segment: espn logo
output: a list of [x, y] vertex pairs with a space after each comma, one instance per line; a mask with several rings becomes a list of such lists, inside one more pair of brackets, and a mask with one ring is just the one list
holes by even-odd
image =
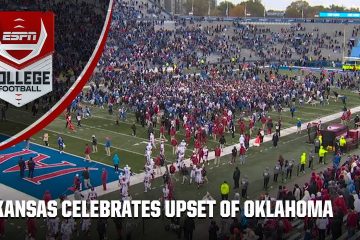
[[0, 15], [0, 99], [4, 100], [15, 106], [20, 107], [52, 91], [52, 73], [52, 56], [54, 49], [54, 14], [51, 12], [12, 12], [2, 11]]
[[31, 41], [35, 41], [37, 40], [37, 36], [36, 32], [3, 32], [3, 36], [2, 41], [21, 41], [26, 40]]

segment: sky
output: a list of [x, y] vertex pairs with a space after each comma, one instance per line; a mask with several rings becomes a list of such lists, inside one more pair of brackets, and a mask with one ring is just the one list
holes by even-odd
[[[348, 8], [355, 7], [359, 8], [360, 6], [360, 0], [307, 0], [310, 5], [321, 5], [328, 6], [333, 4], [346, 7]], [[267, 10], [285, 10], [287, 6], [291, 4], [294, 0], [262, 0], [263, 5], [264, 5]], [[232, 2], [236, 4], [241, 2], [245, 0], [229, 0], [227, 1]], [[222, 0], [218, 0], [218, 2], [224, 1]]]

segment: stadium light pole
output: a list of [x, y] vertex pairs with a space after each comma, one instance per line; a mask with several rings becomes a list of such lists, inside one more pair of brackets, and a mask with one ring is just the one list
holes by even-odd
[[244, 10], [245, 20], [247, 17], [247, 9], [246, 0], [244, 3]]
[[229, 5], [227, 0], [225, 0], [226, 6], [226, 11], [225, 14], [227, 18], [229, 15]]
[[210, 16], [211, 12], [211, 5], [210, 7], [211, 3], [211, 0], [208, 0], [208, 4], [209, 2], [208, 7], [208, 16]]
[[304, 5], [306, 1], [305, 0], [301, 2], [301, 16], [303, 20], [304, 18]]
[[344, 35], [343, 42], [343, 58], [342, 62], [344, 62], [345, 57], [346, 45], [346, 25], [344, 25], [344, 32], [343, 37]]

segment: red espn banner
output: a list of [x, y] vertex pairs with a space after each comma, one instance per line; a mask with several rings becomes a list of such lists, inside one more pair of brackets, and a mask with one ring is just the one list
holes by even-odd
[[2, 12], [0, 15], [0, 37], [1, 41], [0, 50], [0, 62], [7, 64], [18, 69], [22, 69], [30, 64], [38, 61], [48, 55], [53, 53], [54, 49], [54, 14], [51, 12], [23, 12], [12, 11], [8, 12]]
[[[58, 31], [54, 27], [54, 16], [56, 23], [57, 16], [50, 12], [5, 11], [0, 13], [0, 63], [19, 69], [25, 68], [30, 65], [52, 54], [54, 50], [54, 32]], [[69, 106], [72, 101], [80, 92], [91, 76], [102, 54], [107, 38], [111, 23], [113, 6], [113, 1], [110, 0], [104, 24], [95, 48], [90, 58], [79, 76], [76, 76], [76, 81], [55, 105], [51, 107], [49, 111], [42, 116], [29, 126], [0, 143], [0, 150], [3, 150], [29, 138], [47, 126]], [[19, 101], [21, 98], [21, 94], [15, 92], [15, 100]], [[39, 42], [46, 34], [46, 39], [43, 43]], [[14, 79], [19, 79], [17, 74]], [[1, 96], [4, 93], [0, 92]], [[8, 76], [6, 75], [3, 80]]]

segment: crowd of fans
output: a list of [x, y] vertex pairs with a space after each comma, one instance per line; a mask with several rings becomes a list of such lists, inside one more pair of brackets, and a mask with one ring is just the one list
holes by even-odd
[[[332, 87], [354, 89], [358, 87], [358, 73], [339, 74], [323, 70], [320, 75], [302, 71], [297, 78], [281, 74], [277, 67], [264, 68], [264, 64], [275, 60], [283, 64], [296, 61], [304, 63], [314, 60], [335, 60], [324, 54], [325, 49], [334, 52], [345, 51], [338, 39], [345, 33], [337, 30], [333, 33], [321, 33], [315, 28], [310, 32], [301, 24], [282, 28], [277, 33], [266, 27], [215, 24], [207, 26], [198, 22], [177, 21], [173, 30], [155, 29], [154, 25], [164, 25], [163, 19], [152, 20], [146, 16], [163, 13], [155, 6], [148, 2], [115, 0], [111, 29], [104, 53], [88, 90], [84, 90], [69, 108], [81, 115], [80, 100], [109, 110], [112, 115], [115, 108], [119, 109], [119, 120], [126, 117], [125, 111], [134, 111], [138, 123], [149, 129], [159, 124], [163, 135], [167, 131], [173, 141], [181, 125], [186, 130], [186, 138], [194, 137], [199, 145], [192, 159], [194, 166], [204, 158], [202, 146], [211, 135], [216, 141], [216, 136], [220, 137], [219, 152], [224, 145], [222, 138], [224, 131], [235, 132], [235, 124], [240, 134], [246, 135], [253, 130], [255, 122], [261, 122], [262, 126], [257, 133], [258, 138], [271, 133], [273, 128], [280, 134], [281, 122], [273, 124], [267, 113], [274, 110], [281, 112], [285, 108], [294, 109], [295, 105], [316, 102], [328, 105], [330, 96], [339, 97]], [[304, 234], [307, 239], [324, 238], [326, 231], [335, 239], [343, 234], [338, 225], [345, 219], [348, 236], [355, 235], [360, 211], [359, 189], [360, 185], [360, 156], [350, 156], [341, 166], [338, 158], [333, 166], [319, 173], [312, 173], [310, 181], [302, 187], [295, 185], [294, 191], [281, 186], [276, 200], [333, 200], [335, 215], [334, 219], [304, 219]], [[41, 106], [57, 101], [81, 70], [91, 54], [101, 28], [99, 24], [103, 22], [104, 15], [93, 12], [93, 7], [83, 2], [80, 6], [68, 2], [54, 4], [57, 15], [57, 29], [65, 34], [57, 34], [55, 59], [54, 63], [56, 79], [55, 95], [43, 97]], [[209, 239], [284, 239], [292, 231], [293, 219], [247, 219], [243, 214], [238, 218], [234, 218], [231, 223], [212, 221], [209, 228]], [[54, 219], [47, 222], [48, 233], [66, 239], [79, 232], [72, 219]], [[174, 219], [171, 225], [179, 235], [182, 230], [186, 238], [190, 240], [196, 224], [192, 219]], [[171, 198], [173, 190], [169, 184], [176, 170], [183, 170], [182, 166], [174, 167], [164, 174], [164, 198]], [[207, 178], [204, 166], [191, 169], [190, 177], [199, 185]], [[96, 224], [100, 239], [105, 239], [107, 220], [99, 219]], [[82, 231], [89, 236], [91, 222], [88, 218], [81, 221]], [[30, 235], [36, 235], [35, 219], [29, 219], [27, 228]], [[120, 178], [121, 194], [127, 196], [128, 180]], [[146, 191], [151, 189], [150, 180], [154, 166], [144, 180]], [[249, 136], [242, 136], [239, 140], [248, 149]], [[121, 235], [121, 222], [114, 220], [115, 226]], [[153, 149], [151, 140], [153, 132], [149, 131], [150, 145], [146, 148]], [[358, 29], [354, 28], [352, 37], [357, 37]], [[72, 31], [72, 27], [80, 27], [82, 31]], [[68, 18], [69, 11], [74, 11], [72, 19]], [[260, 199], [271, 199], [268, 193]], [[183, 184], [188, 173], [183, 172]], [[91, 115], [87, 108], [82, 112]], [[248, 197], [243, 190], [242, 198]], [[240, 195], [235, 195], [235, 199], [240, 200]], [[153, 158], [149, 152], [149, 162]], [[212, 198], [208, 193], [205, 199]], [[253, 59], [257, 60], [253, 63], [248, 63]], [[250, 54], [243, 58], [245, 52]]]
[[[338, 239], [345, 236], [345, 239], [357, 239], [360, 237], [355, 235], [359, 230], [360, 202], [359, 198], [360, 182], [360, 159], [359, 155], [348, 155], [334, 154], [333, 159], [333, 165], [320, 172], [312, 172], [310, 179], [301, 187], [296, 183], [293, 189], [289, 189], [284, 186], [279, 186], [277, 196], [272, 196], [266, 193], [260, 196], [260, 200], [267, 200], [272, 201], [277, 200], [288, 201], [292, 200], [317, 201], [331, 200], [333, 208], [334, 218], [307, 218], [302, 219], [280, 218], [275, 218], [261, 219], [257, 218], [247, 219], [241, 215], [239, 219], [233, 219], [232, 223], [225, 221], [225, 225], [230, 228], [230, 236], [226, 230], [222, 232], [220, 227], [214, 227], [217, 226], [215, 222], [211, 223], [209, 230], [209, 234], [217, 237], [225, 232], [230, 238], [225, 239], [285, 239], [292, 236], [288, 234], [295, 234], [299, 228], [302, 233], [302, 239], [325, 239], [328, 235], [330, 239]], [[209, 238], [213, 240], [218, 238]]]
[[[346, 73], [339, 75], [334, 72], [323, 71], [320, 76], [303, 71], [298, 78], [280, 74], [277, 68], [263, 68], [259, 63], [249, 64], [237, 57], [231, 57], [229, 64], [208, 64], [205, 57], [219, 51], [224, 56], [228, 53], [229, 45], [222, 48], [222, 42], [229, 40], [221, 34], [225, 28], [221, 26], [206, 27], [203, 29], [189, 25], [181, 25], [172, 31], [166, 30], [155, 31], [154, 22], [127, 19], [142, 6], [132, 2], [117, 1], [114, 10], [114, 19], [106, 48], [102, 58], [99, 63], [98, 70], [88, 90], [84, 90], [80, 99], [102, 107], [109, 108], [109, 112], [113, 113], [113, 108], [121, 106], [118, 112], [131, 111], [135, 113], [137, 122], [145, 126], [146, 123], [165, 125], [169, 133], [172, 121], [181, 123], [188, 126], [194, 133], [197, 128], [206, 128], [211, 135], [214, 129], [219, 129], [220, 118], [228, 118], [222, 123], [229, 131], [236, 123], [235, 114], [245, 112], [246, 116], [255, 115], [254, 120], [259, 120], [271, 110], [280, 111], [285, 108], [290, 108], [297, 102], [301, 104], [310, 103], [316, 101], [322, 104], [328, 103], [330, 97], [334, 93], [330, 90], [333, 85], [342, 88], [356, 88], [358, 85], [356, 73]], [[289, 38], [294, 35], [296, 31], [302, 31], [302, 26], [282, 30], [284, 35], [289, 34]], [[239, 36], [263, 32], [255, 27], [248, 29], [244, 29]], [[306, 38], [314, 42], [319, 41], [324, 41], [325, 37], [311, 38], [309, 34]], [[283, 35], [278, 35], [275, 41], [285, 41]], [[258, 42], [266, 42], [265, 39], [257, 38]], [[79, 99], [75, 99], [73, 104], [75, 107]], [[234, 39], [234, 43], [241, 39]]]
[[[258, 134], [262, 131], [270, 133], [273, 127], [266, 116], [268, 111], [275, 110], [281, 112], [283, 108], [293, 108], [295, 103], [304, 104], [317, 101], [321, 104], [328, 104], [330, 96], [338, 97], [337, 91], [331, 91], [332, 87], [355, 89], [358, 85], [357, 73], [338, 74], [333, 72], [322, 71], [319, 75], [301, 71], [298, 78], [282, 75], [276, 67], [268, 69], [263, 68], [264, 63], [277, 59], [282, 65], [297, 61], [303, 64], [315, 60], [339, 60], [324, 54], [329, 52], [338, 53], [344, 50], [340, 39], [344, 33], [338, 30], [327, 33], [320, 33], [316, 27], [310, 31], [300, 24], [283, 28], [277, 33], [268, 28], [253, 26], [244, 27], [240, 26], [209, 25], [197, 22], [178, 20], [173, 30], [154, 29], [156, 22], [126, 19], [143, 6], [134, 2], [117, 1], [115, 7], [114, 20], [106, 49], [93, 82], [73, 104], [77, 106], [79, 99], [107, 109], [112, 113], [115, 107], [119, 107], [119, 117], [124, 116], [123, 111], [134, 111], [138, 122], [149, 128], [157, 124], [165, 127], [173, 140], [172, 130], [182, 126], [201, 143], [202, 136], [200, 132], [204, 131], [205, 140], [208, 136], [218, 135], [219, 129], [231, 130], [238, 123], [240, 132], [252, 127], [251, 121], [261, 121], [263, 127]], [[313, 173], [310, 183], [301, 188], [297, 186], [293, 192], [281, 187], [277, 199], [282, 200], [314, 200], [331, 199], [334, 203], [336, 216], [344, 209], [340, 202], [342, 197], [357, 199], [352, 191], [345, 193], [350, 187], [353, 181], [341, 182], [353, 164], [348, 161], [342, 167], [332, 168], [318, 174]], [[232, 221], [229, 230], [223, 222], [219, 227], [214, 220], [209, 227], [209, 239], [278, 239], [283, 239], [292, 229], [293, 219], [247, 219], [242, 216]], [[323, 239], [325, 229], [333, 230], [337, 223], [332, 220], [316, 219], [305, 219], [304, 226], [305, 236]], [[188, 240], [195, 228], [192, 219], [185, 218], [182, 223], [178, 218], [171, 223], [172, 229], [182, 229]], [[195, 164], [189, 176], [199, 183], [196, 176], [201, 176], [204, 166], [196, 168]], [[237, 112], [242, 116], [250, 116], [249, 126], [244, 127], [241, 119], [237, 122], [234, 117]], [[247, 63], [254, 56], [260, 57], [262, 61]], [[345, 214], [350, 222], [353, 215], [346, 215], [352, 205], [347, 205]], [[348, 223], [349, 236], [353, 236], [353, 225]], [[244, 49], [249, 49], [250, 55], [242, 59]], [[353, 37], [357, 37], [357, 29], [353, 28]], [[178, 170], [184, 175], [181, 167], [177, 166]], [[334, 239], [339, 235], [332, 231]], [[196, 151], [195, 158], [201, 158]], [[354, 173], [352, 180], [358, 179]], [[273, 45], [283, 46], [279, 49]], [[268, 194], [263, 198], [270, 199]], [[170, 177], [174, 173], [170, 170]], [[167, 189], [166, 196], [170, 195]]]

